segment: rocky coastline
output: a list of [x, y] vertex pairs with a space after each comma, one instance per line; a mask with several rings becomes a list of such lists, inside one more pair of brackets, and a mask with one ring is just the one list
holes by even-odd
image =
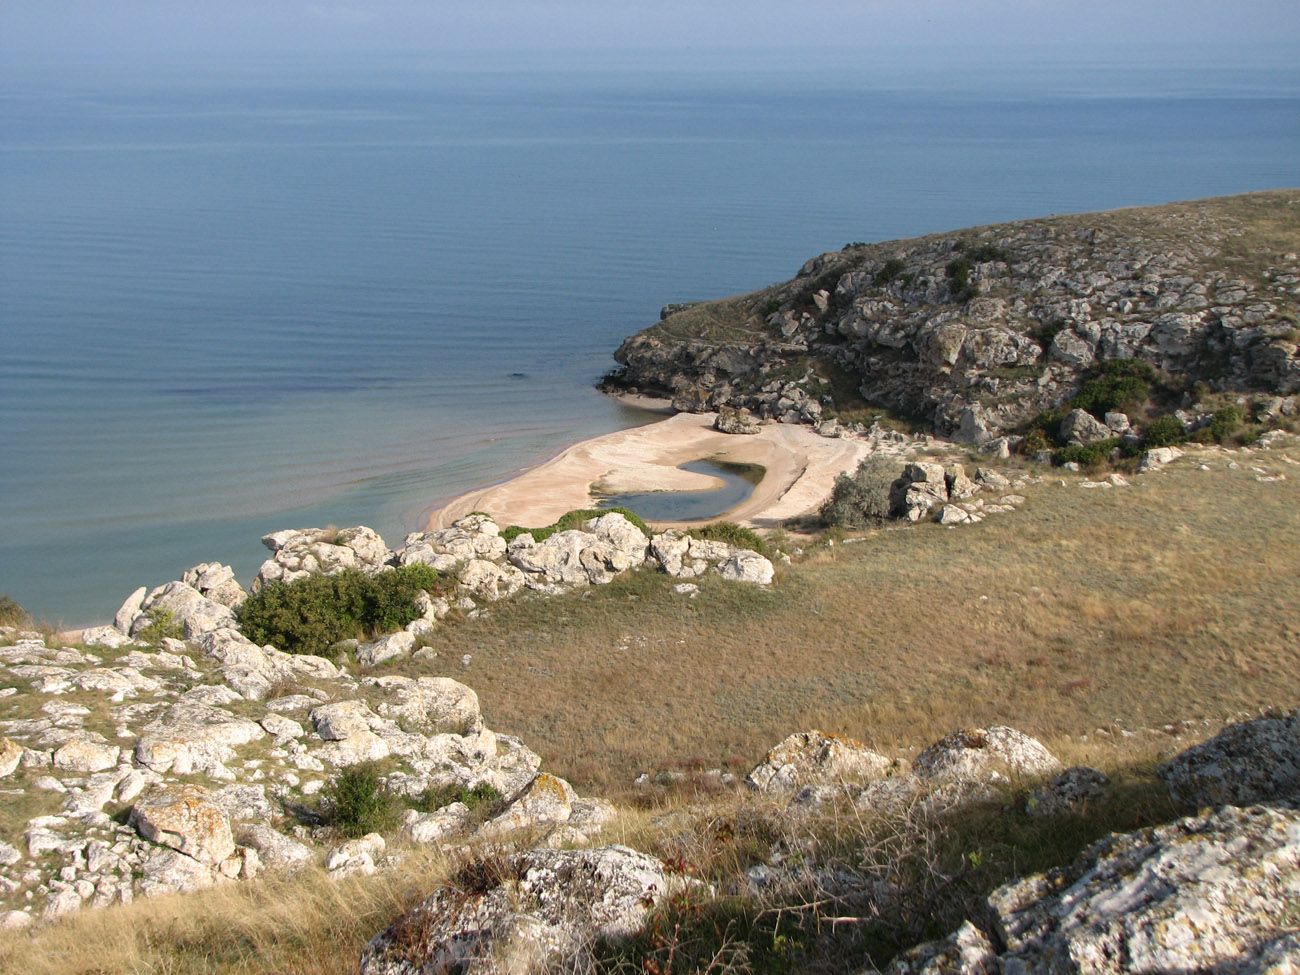
[[[246, 590], [226, 565], [201, 562], [167, 583], [130, 592], [111, 624], [67, 635], [0, 626], [0, 816], [0, 938], [21, 938], [89, 910], [301, 873], [334, 882], [392, 872], [425, 849], [458, 859], [460, 872], [375, 932], [358, 957], [361, 975], [512, 975], [597, 969], [608, 946], [640, 937], [674, 904], [701, 913], [724, 898], [752, 895], [777, 913], [833, 905], [831, 928], [916, 913], [898, 863], [879, 864], [819, 839], [846, 820], [899, 830], [869, 837], [887, 847], [905, 829], [949, 830], [976, 816], [1012, 817], [1067, 833], [1094, 804], [1124, 801], [1102, 769], [1064, 763], [1044, 742], [1007, 725], [958, 728], [912, 755], [809, 728], [774, 744], [743, 777], [714, 768], [706, 774], [743, 812], [729, 822], [764, 822], [760, 854], [723, 890], [684, 867], [690, 836], [678, 809], [653, 820], [665, 838], [655, 854], [624, 843], [623, 809], [543, 769], [542, 744], [490, 730], [475, 689], [445, 674], [437, 639], [449, 616], [472, 622], [513, 599], [575, 597], [635, 572], [664, 574], [685, 606], [706, 578], [770, 594], [792, 562], [791, 551], [674, 527], [656, 531], [618, 512], [584, 511], [542, 529], [503, 528], [502, 510], [545, 520], [586, 504], [595, 481], [645, 487], [702, 445], [731, 442], [770, 464], [768, 488], [738, 519], [752, 525], [816, 511], [835, 476], [868, 457], [892, 464], [890, 514], [900, 524], [971, 525], [1018, 510], [1052, 470], [1017, 458], [1031, 418], [1071, 401], [1097, 362], [1142, 361], [1185, 390], [1177, 404], [1182, 433], [1209, 428], [1201, 400], [1231, 396], [1275, 417], [1294, 417], [1300, 381], [1300, 257], [1271, 245], [1295, 240], [1300, 192], [1283, 191], [1114, 214], [1030, 221], [878, 245], [857, 245], [811, 260], [791, 282], [725, 302], [668, 306], [660, 323], [624, 342], [607, 389], [668, 396], [680, 414], [649, 432], [576, 447], [529, 477], [457, 500], [395, 549], [368, 527], [280, 530], [261, 539], [270, 554]], [[999, 884], [950, 932], [922, 920], [884, 970], [894, 975], [1168, 972], [1279, 975], [1300, 971], [1300, 711], [1283, 705], [1215, 728], [1155, 766], [1164, 818], [1096, 840], [1070, 861]], [[381, 578], [414, 566], [440, 581], [415, 596], [411, 621], [310, 654], [255, 640], [241, 609], [259, 594], [329, 577]], [[1260, 482], [1287, 482], [1268, 452], [1295, 439], [1278, 429], [1239, 451], [1215, 444], [1138, 449], [1131, 472], [1086, 473], [1069, 463], [1070, 484], [1102, 495], [1175, 463], [1189, 468], [1211, 455]], [[340, 781], [371, 769], [376, 792], [407, 805], [393, 829], [343, 837], [329, 815]], [[1060, 432], [1074, 444], [1144, 442], [1128, 414], [1062, 411]], [[914, 433], [852, 414], [882, 405], [931, 425]], [[1285, 216], [1276, 234], [1245, 218], [1261, 210]], [[630, 785], [651, 801], [662, 782], [648, 773]], [[539, 504], [538, 482], [562, 484]], [[439, 676], [403, 669], [438, 664]]]

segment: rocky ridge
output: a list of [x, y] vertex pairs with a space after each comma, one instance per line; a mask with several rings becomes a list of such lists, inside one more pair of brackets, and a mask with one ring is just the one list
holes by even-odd
[[1300, 198], [1293, 190], [1104, 213], [1014, 222], [907, 240], [849, 247], [811, 259], [790, 282], [734, 299], [669, 308], [661, 322], [627, 339], [614, 355], [621, 368], [606, 379], [605, 388], [668, 396], [677, 410], [748, 410], [760, 418], [815, 424], [848, 397], [930, 421], [937, 435], [977, 443], [993, 439], [1073, 395], [1090, 365], [1111, 359], [1139, 359], [1189, 387], [1196, 382], [1218, 391], [1266, 394], [1263, 408], [1300, 390], [1300, 228], [1293, 214]]

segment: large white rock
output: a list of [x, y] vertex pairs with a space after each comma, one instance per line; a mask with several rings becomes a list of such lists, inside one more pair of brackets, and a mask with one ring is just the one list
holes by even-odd
[[954, 732], [922, 751], [913, 762], [913, 773], [925, 779], [981, 784], [1005, 780], [1007, 776], [1040, 776], [1053, 775], [1063, 770], [1061, 763], [1037, 740], [1005, 725], [990, 728], [970, 729]]
[[204, 864], [215, 866], [236, 852], [228, 817], [207, 791], [195, 785], [155, 786], [136, 800], [128, 820], [144, 839], [172, 848]]
[[431, 972], [456, 971], [466, 975], [527, 975], [555, 966], [578, 967], [597, 942], [621, 940], [639, 931], [653, 909], [684, 886], [658, 859], [618, 845], [588, 850], [539, 850], [508, 856], [490, 853], [461, 869], [460, 886], [442, 888], [372, 940], [362, 952], [359, 975], [420, 975]]
[[411, 678], [398, 675], [377, 678], [373, 683], [384, 698], [376, 706], [377, 714], [395, 721], [402, 729], [427, 735], [444, 734], [465, 735], [478, 731], [482, 726], [478, 697], [472, 689], [450, 678], [438, 677]]
[[157, 720], [145, 727], [135, 746], [134, 757], [138, 763], [158, 773], [189, 774], [199, 771], [213, 772], [235, 756], [234, 748], [265, 737], [265, 732], [255, 722], [235, 715], [221, 708], [192, 701], [183, 701], [173, 705]]
[[814, 730], [791, 735], [767, 752], [762, 761], [744, 778], [747, 785], [759, 791], [793, 790], [803, 786], [871, 781], [887, 774], [892, 764], [890, 760], [853, 739]]
[[402, 565], [420, 561], [444, 572], [454, 571], [459, 565], [471, 560], [500, 561], [506, 554], [507, 544], [499, 534], [499, 528], [492, 519], [485, 515], [474, 514], [459, 519], [450, 527], [429, 532], [413, 533], [406, 537], [404, 549], [398, 555]]

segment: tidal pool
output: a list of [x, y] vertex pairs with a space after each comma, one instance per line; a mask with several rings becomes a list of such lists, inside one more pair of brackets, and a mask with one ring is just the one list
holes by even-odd
[[725, 483], [721, 487], [698, 491], [658, 491], [609, 495], [597, 501], [598, 508], [622, 507], [629, 509], [648, 522], [682, 522], [707, 520], [721, 515], [745, 501], [767, 471], [762, 465], [733, 463], [714, 458], [698, 460], [679, 465], [679, 469], [720, 478]]

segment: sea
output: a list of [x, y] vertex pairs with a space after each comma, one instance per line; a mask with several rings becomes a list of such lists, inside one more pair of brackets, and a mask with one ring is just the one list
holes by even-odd
[[1300, 69], [1290, 65], [1227, 70], [1098, 63], [943, 72], [941, 65], [906, 77], [870, 67], [821, 71], [805, 63], [743, 71], [694, 67], [484, 69], [435, 65], [263, 66], [255, 70], [77, 75], [4, 73], [0, 112], [0, 589], [42, 619], [69, 627], [107, 621], [135, 587], [161, 585], [201, 561], [229, 562], [246, 585], [266, 554], [259, 537], [276, 529], [368, 524], [397, 546], [439, 501], [526, 469], [577, 440], [656, 419], [594, 391], [621, 339], [656, 321], [663, 303], [732, 295], [787, 279], [810, 257], [855, 241], [878, 241], [985, 223], [1300, 185]]

